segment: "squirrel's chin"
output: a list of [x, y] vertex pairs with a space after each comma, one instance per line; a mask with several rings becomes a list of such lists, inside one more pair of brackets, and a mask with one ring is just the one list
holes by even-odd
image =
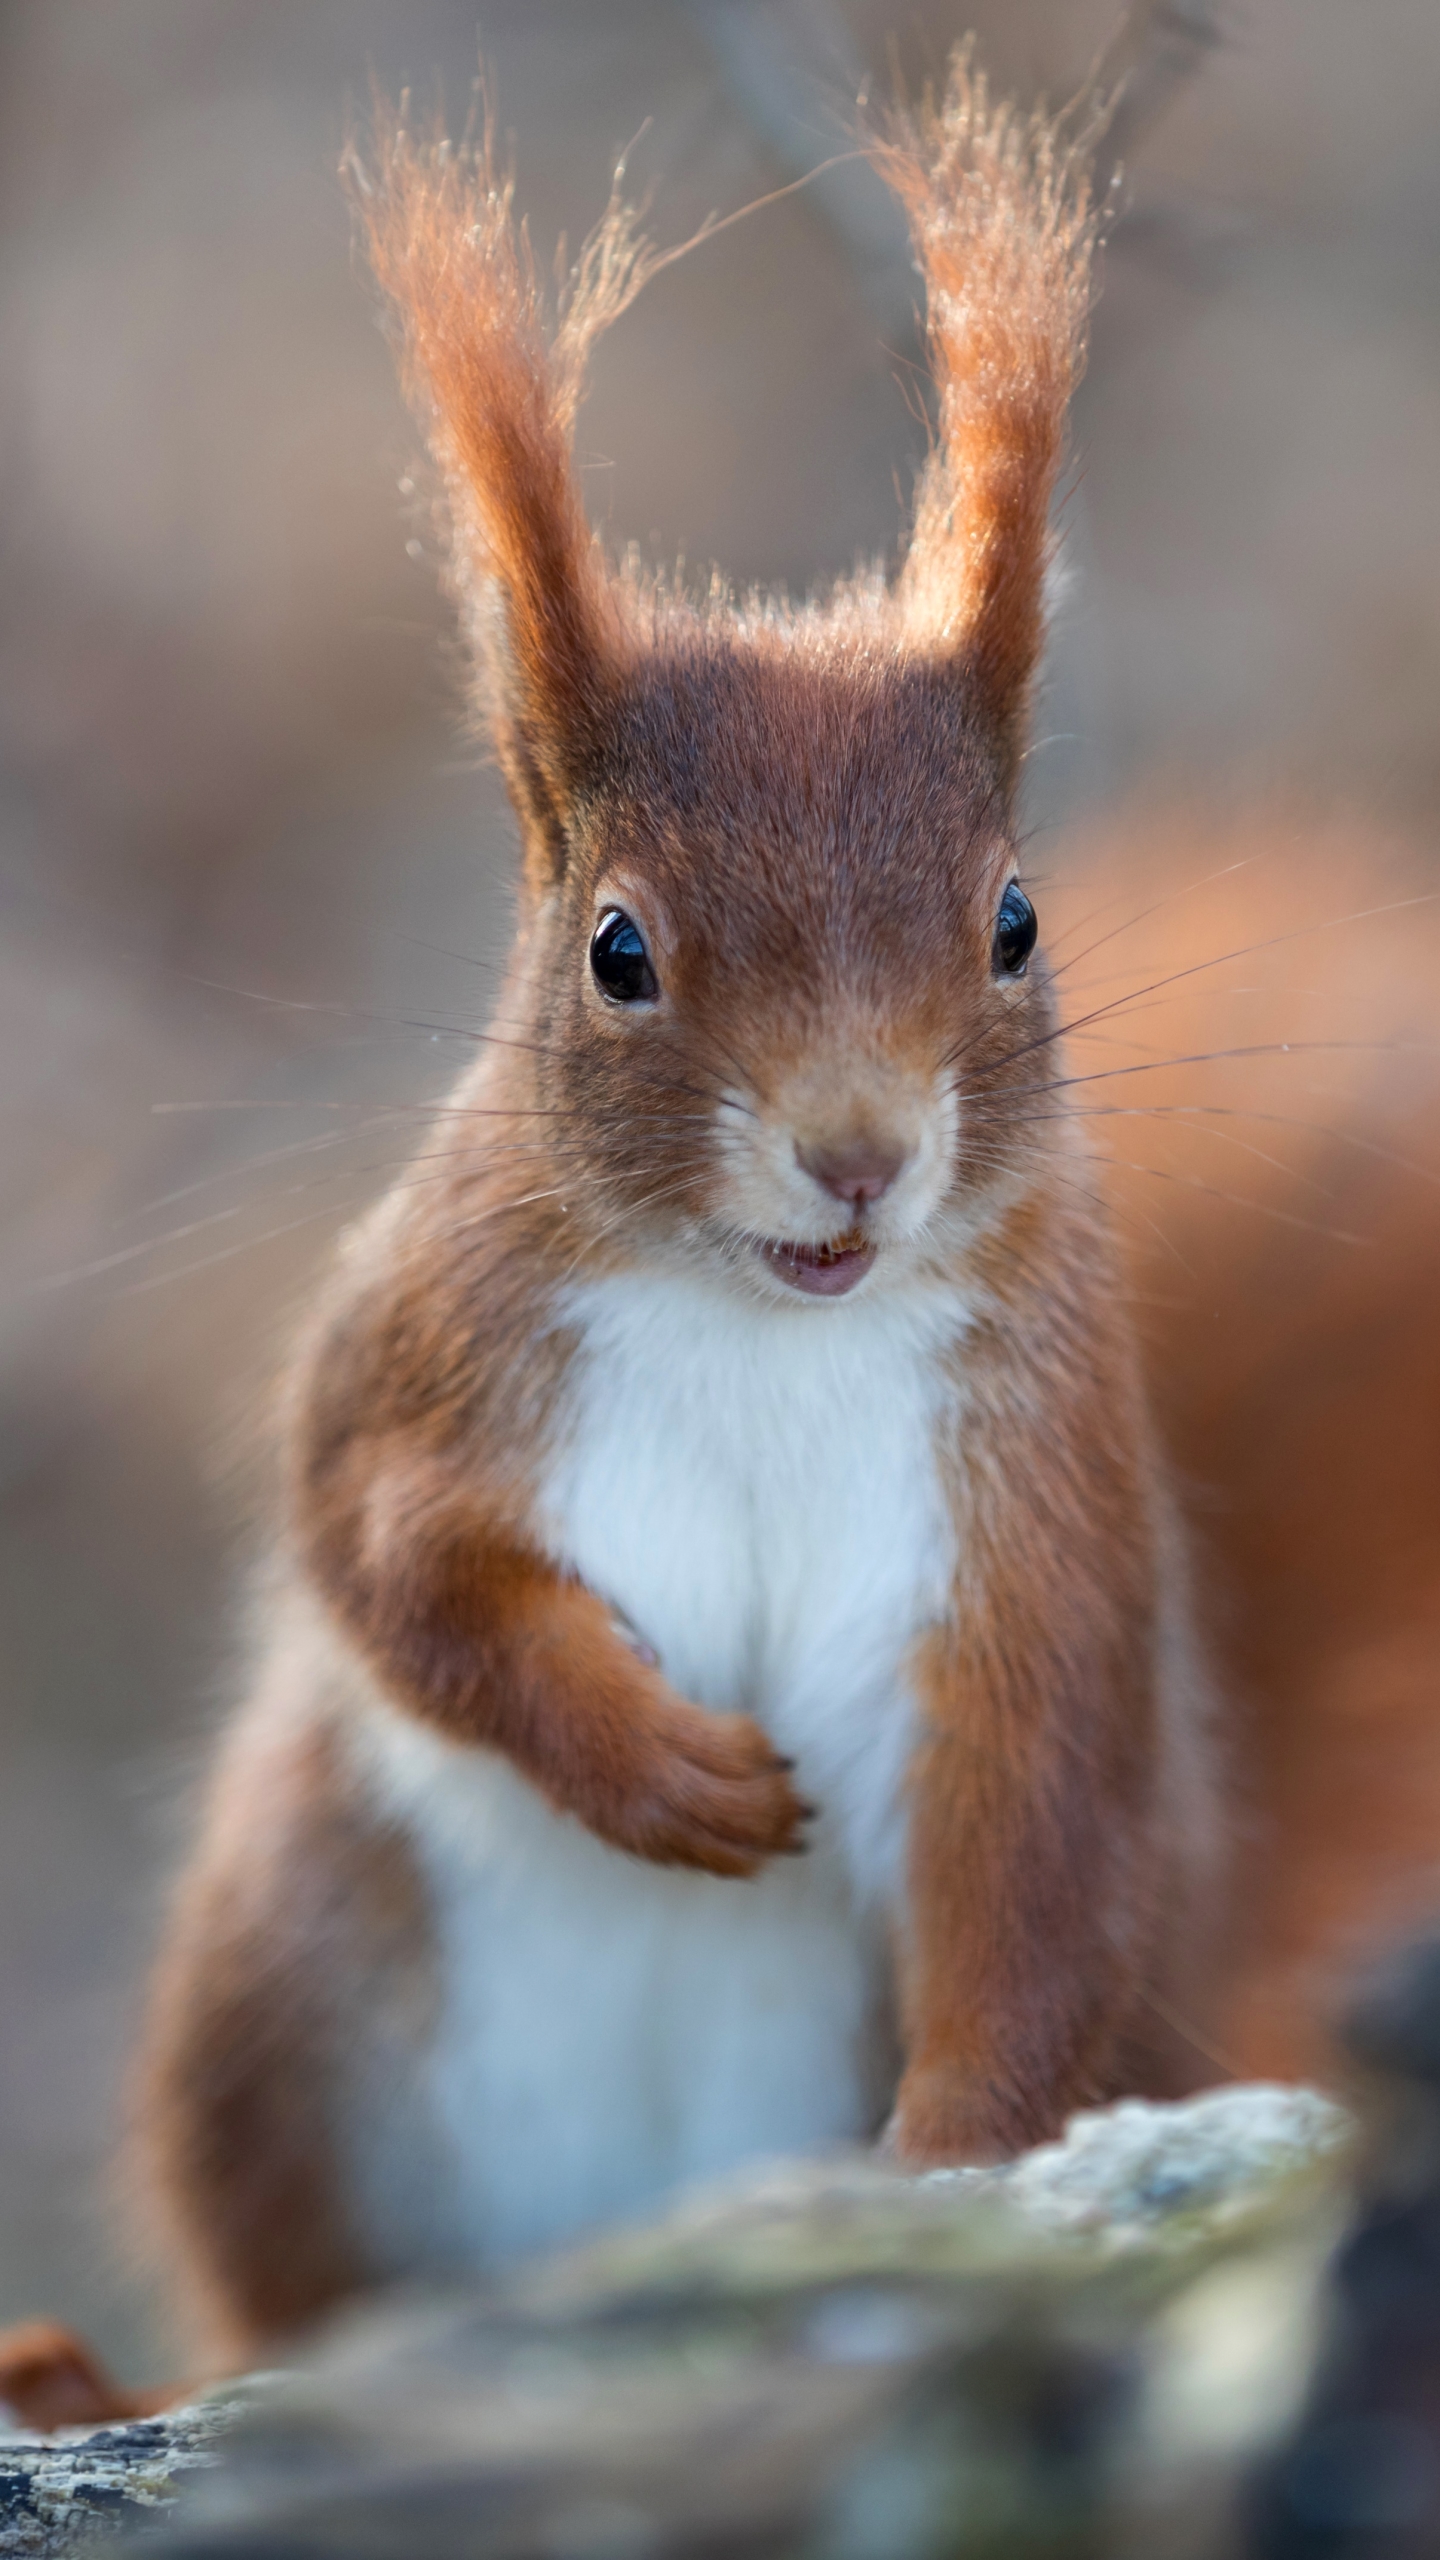
[[756, 1249], [768, 1270], [790, 1287], [803, 1294], [820, 1297], [838, 1297], [849, 1293], [866, 1277], [876, 1260], [876, 1245], [854, 1230], [831, 1244], [807, 1245], [775, 1240], [763, 1243]]

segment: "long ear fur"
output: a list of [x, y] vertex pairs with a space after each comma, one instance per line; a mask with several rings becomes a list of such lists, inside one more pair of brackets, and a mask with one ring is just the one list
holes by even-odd
[[489, 118], [477, 142], [417, 141], [401, 112], [390, 116], [377, 101], [375, 163], [348, 162], [375, 273], [402, 322], [406, 389], [423, 417], [449, 495], [457, 581], [487, 686], [490, 726], [526, 831], [531, 860], [543, 880], [563, 859], [565, 814], [598, 737], [606, 701], [624, 652], [623, 612], [584, 512], [572, 469], [571, 442], [586, 364], [595, 340], [641, 290], [656, 257], [617, 191], [564, 287], [550, 341], [528, 238], [513, 216], [513, 182], [497, 178]]
[[1083, 370], [1096, 229], [1088, 162], [1106, 113], [1091, 96], [1057, 119], [992, 102], [968, 41], [955, 51], [943, 97], [927, 89], [917, 109], [897, 113], [875, 150], [877, 166], [904, 204], [925, 289], [928, 348], [938, 395], [937, 438], [919, 484], [912, 539], [897, 594], [906, 640], [916, 648], [965, 663], [1009, 770], [1018, 757], [1030, 687], [1042, 645], [1051, 494], [1063, 454], [1067, 405]]

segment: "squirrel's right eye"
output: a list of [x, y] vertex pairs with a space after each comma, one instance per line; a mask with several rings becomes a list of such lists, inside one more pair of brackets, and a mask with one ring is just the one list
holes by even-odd
[[619, 909], [609, 909], [601, 916], [591, 940], [589, 956], [592, 974], [605, 995], [614, 1002], [629, 1004], [656, 1000], [660, 990], [643, 937], [631, 918]]

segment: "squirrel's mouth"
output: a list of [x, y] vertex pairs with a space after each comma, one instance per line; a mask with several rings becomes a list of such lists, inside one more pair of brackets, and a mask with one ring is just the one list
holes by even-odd
[[832, 1242], [814, 1245], [775, 1241], [762, 1243], [757, 1250], [770, 1269], [790, 1286], [806, 1294], [835, 1297], [849, 1292], [866, 1275], [875, 1260], [876, 1248], [857, 1227]]

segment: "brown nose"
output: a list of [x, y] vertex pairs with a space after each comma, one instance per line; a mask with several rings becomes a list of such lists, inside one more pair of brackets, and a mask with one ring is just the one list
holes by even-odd
[[799, 1163], [828, 1193], [856, 1212], [873, 1204], [888, 1190], [905, 1164], [907, 1151], [901, 1146], [867, 1140], [835, 1145], [796, 1146]]

